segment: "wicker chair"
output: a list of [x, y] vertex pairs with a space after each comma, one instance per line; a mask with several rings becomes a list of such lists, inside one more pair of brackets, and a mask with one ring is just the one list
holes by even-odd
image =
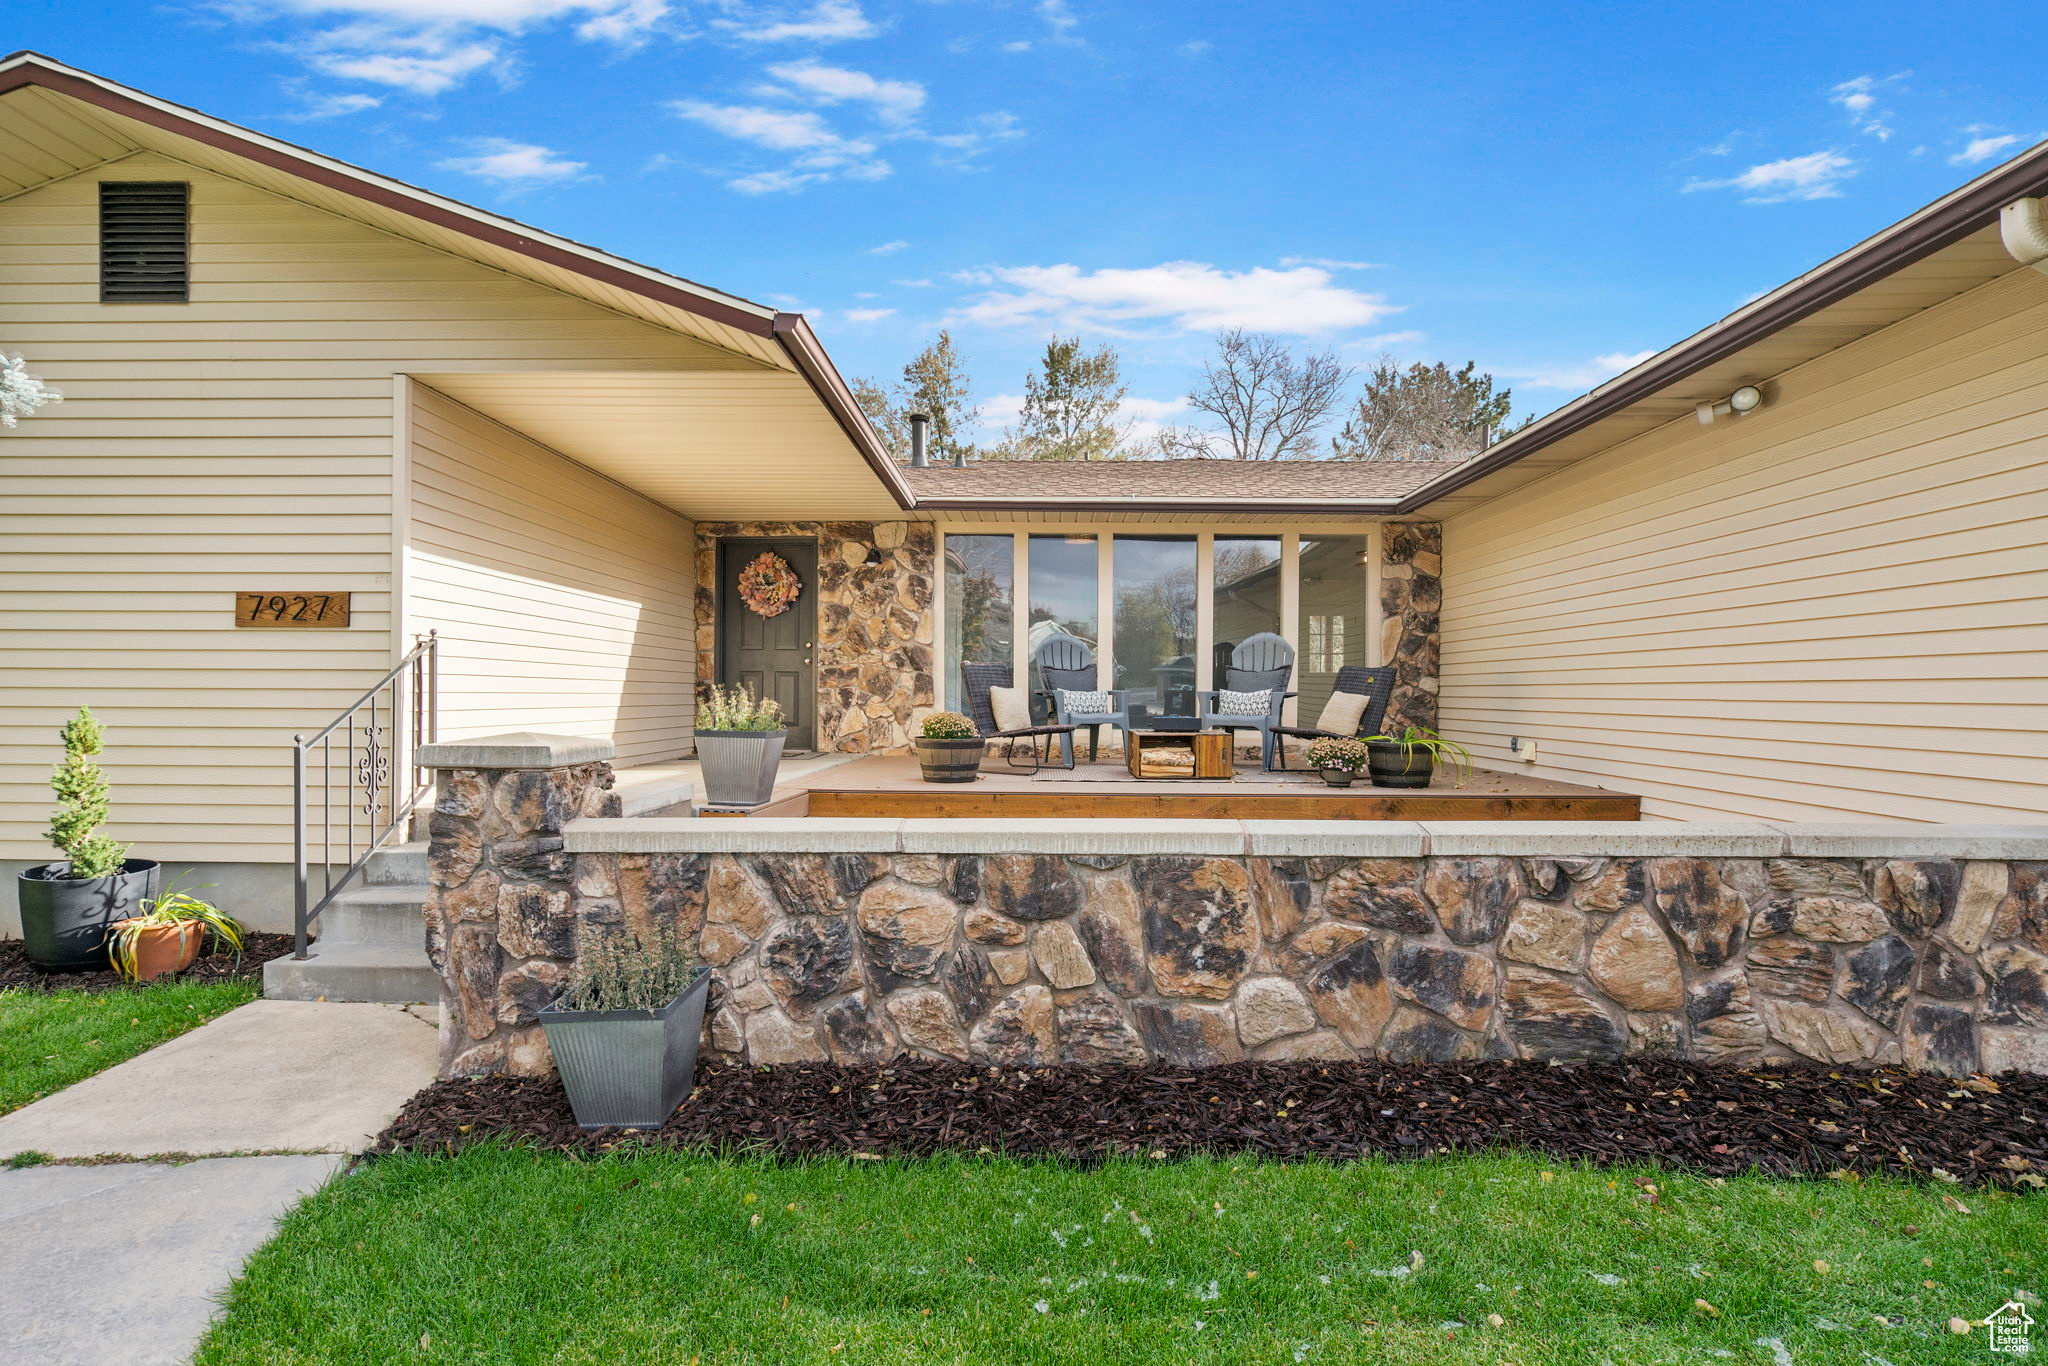
[[1396, 674], [1392, 667], [1345, 666], [1337, 672], [1332, 692], [1365, 696], [1366, 704], [1355, 734], [1348, 737], [1314, 727], [1274, 726], [1271, 732], [1277, 751], [1277, 770], [1287, 770], [1285, 746], [1286, 739], [1356, 738], [1378, 734], [1383, 726]]
[[1217, 690], [1202, 694], [1200, 725], [1205, 729], [1239, 730], [1252, 729], [1260, 732], [1262, 767], [1270, 772], [1275, 766], [1275, 729], [1279, 726], [1295, 659], [1293, 647], [1275, 633], [1262, 633], [1249, 637], [1231, 651], [1230, 663], [1224, 670], [1224, 689], [1237, 692], [1267, 692], [1268, 710], [1257, 715], [1217, 712]]
[[[1052, 740], [1057, 737], [1061, 743], [1063, 767], [1071, 769], [1075, 766], [1073, 742], [1074, 726], [1063, 724], [1033, 726], [1007, 731], [999, 730], [995, 723], [990, 692], [994, 687], [1011, 685], [1014, 674], [1010, 664], [963, 663], [961, 667], [963, 686], [970, 714], [980, 735], [986, 739], [1007, 741], [1004, 761], [1011, 767], [1034, 772], [1051, 759]], [[1024, 741], [1024, 753], [1029, 756], [1029, 764], [1018, 762], [1018, 741]], [[1044, 758], [1040, 758], [1039, 741], [1044, 738]]]
[[1053, 718], [1055, 723], [1088, 729], [1091, 763], [1099, 757], [1099, 730], [1104, 725], [1112, 726], [1125, 736], [1126, 749], [1131, 721], [1123, 690], [1108, 690], [1111, 709], [1104, 712], [1082, 713], [1069, 711], [1065, 697], [1069, 691], [1092, 692], [1098, 688], [1095, 652], [1087, 643], [1069, 635], [1054, 635], [1041, 644], [1035, 656], [1039, 673], [1053, 700]]

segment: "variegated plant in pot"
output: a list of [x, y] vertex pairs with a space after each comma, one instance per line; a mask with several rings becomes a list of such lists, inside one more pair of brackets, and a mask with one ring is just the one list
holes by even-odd
[[711, 978], [707, 967], [697, 965], [672, 930], [664, 929], [651, 947], [619, 931], [597, 937], [585, 947], [560, 998], [537, 1013], [579, 1128], [590, 1129], [617, 1127], [658, 1129], [674, 1112], [691, 1090]]
[[187, 890], [175, 888], [161, 896], [143, 901], [141, 914], [117, 921], [107, 929], [107, 954], [116, 972], [131, 983], [147, 982], [165, 974], [186, 970], [196, 959], [209, 933], [238, 955], [243, 947], [243, 926], [214, 905], [193, 896]]
[[698, 707], [694, 735], [704, 786], [704, 801], [713, 806], [750, 807], [765, 804], [772, 794], [779, 762], [788, 733], [779, 702], [759, 697], [751, 687], [712, 685]]
[[1456, 785], [1461, 786], [1470, 780], [1473, 770], [1469, 754], [1463, 747], [1428, 728], [1410, 726], [1398, 736], [1384, 734], [1367, 737], [1364, 743], [1369, 753], [1368, 771], [1373, 785], [1381, 787], [1417, 789], [1430, 787], [1438, 762], [1447, 759], [1458, 776]]

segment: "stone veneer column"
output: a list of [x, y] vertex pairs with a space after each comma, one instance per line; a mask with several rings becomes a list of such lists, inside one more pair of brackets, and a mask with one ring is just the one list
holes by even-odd
[[560, 991], [577, 956], [581, 926], [599, 918], [597, 906], [576, 904], [573, 857], [564, 850], [563, 828], [578, 817], [620, 815], [610, 763], [616, 752], [610, 741], [527, 733], [425, 745], [418, 762], [436, 772], [435, 803], [429, 826], [430, 894], [425, 907], [428, 958], [442, 977], [440, 1040], [442, 1077], [504, 1071], [523, 1075], [547, 1075], [553, 1064], [535, 1014]]
[[701, 685], [716, 677], [717, 545], [722, 538], [816, 538], [818, 543], [817, 622], [817, 745], [822, 750], [862, 753], [907, 753], [913, 714], [935, 703], [935, 624], [933, 610], [936, 535], [931, 522], [702, 522], [697, 525], [696, 660]]
[[1384, 726], [1390, 733], [1409, 726], [1437, 729], [1438, 715], [1442, 548], [1442, 526], [1431, 523], [1387, 523], [1384, 528], [1381, 571], [1382, 661], [1396, 669], [1396, 680]]

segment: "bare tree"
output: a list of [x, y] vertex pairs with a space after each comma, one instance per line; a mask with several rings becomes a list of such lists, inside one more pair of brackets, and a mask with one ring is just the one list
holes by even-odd
[[[1233, 328], [1218, 335], [1216, 356], [1205, 364], [1201, 380], [1187, 396], [1189, 404], [1221, 421], [1229, 456], [1248, 461], [1311, 457], [1314, 432], [1329, 415], [1350, 372], [1331, 350], [1297, 357], [1279, 338]], [[1188, 433], [1175, 433], [1173, 439], [1185, 443], [1191, 439]], [[1172, 443], [1162, 434], [1160, 450], [1168, 452]]]
[[1512, 403], [1511, 390], [1493, 391], [1493, 377], [1469, 362], [1453, 373], [1442, 361], [1432, 366], [1416, 363], [1403, 370], [1392, 356], [1383, 353], [1366, 373], [1363, 390], [1339, 436], [1330, 442], [1334, 458], [1382, 461], [1407, 460], [1463, 460], [1477, 454], [1506, 430]]

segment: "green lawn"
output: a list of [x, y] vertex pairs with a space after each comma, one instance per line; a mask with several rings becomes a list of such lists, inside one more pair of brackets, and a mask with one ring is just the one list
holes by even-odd
[[0, 991], [0, 1113], [6, 1113], [143, 1052], [250, 1001], [260, 995], [260, 981], [236, 980], [192, 983], [167, 982], [100, 992], [66, 989], [39, 991], [12, 989]]
[[[1079, 1168], [998, 1160], [844, 1163], [641, 1153], [591, 1161], [487, 1146], [458, 1156], [385, 1159], [338, 1180], [291, 1215], [237, 1284], [196, 1365], [302, 1363], [920, 1363], [1564, 1363], [1689, 1361], [1892, 1363], [1985, 1361], [1984, 1337], [1951, 1337], [1950, 1317], [1982, 1318], [2015, 1292], [2048, 1290], [2048, 1201], [1992, 1192], [1939, 1190], [1898, 1184], [1727, 1179], [1571, 1167], [1515, 1156], [1325, 1165], [1216, 1160]], [[1657, 1182], [1657, 1203], [1642, 1199], [1634, 1175]]]

